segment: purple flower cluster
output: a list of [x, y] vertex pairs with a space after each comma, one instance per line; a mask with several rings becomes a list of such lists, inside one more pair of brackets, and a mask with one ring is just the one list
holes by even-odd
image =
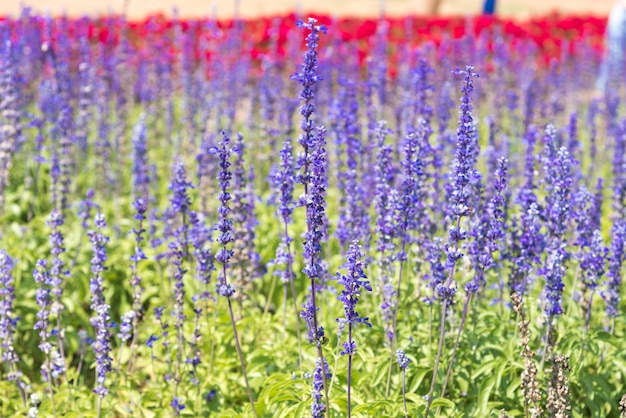
[[[356, 306], [359, 300], [361, 287], [371, 292], [372, 288], [365, 274], [363, 270], [365, 266], [361, 260], [363, 256], [358, 241], [353, 241], [350, 246], [347, 255], [347, 263], [345, 267], [348, 271], [348, 276], [337, 273], [337, 278], [338, 284], [344, 287], [337, 299], [343, 303], [344, 307], [344, 318], [337, 318], [337, 322], [347, 324], [351, 327], [359, 323], [365, 324], [371, 327], [368, 317], [360, 317], [356, 310]], [[343, 344], [344, 348], [340, 355], [353, 355], [356, 351], [356, 343], [351, 340]]]
[[111, 350], [110, 340], [111, 336], [110, 330], [111, 326], [110, 307], [106, 302], [104, 296], [104, 280], [102, 275], [108, 269], [105, 265], [107, 259], [107, 255], [105, 246], [109, 239], [107, 236], [103, 235], [102, 230], [107, 226], [103, 215], [99, 213], [94, 216], [94, 224], [96, 229], [88, 232], [89, 237], [92, 245], [93, 253], [91, 261], [91, 272], [92, 276], [90, 281], [91, 299], [91, 308], [95, 315], [89, 320], [95, 331], [96, 337], [93, 344], [96, 362], [95, 368], [96, 378], [96, 384], [94, 391], [102, 400], [108, 393], [107, 387], [105, 386], [106, 374], [112, 370], [112, 360], [110, 356]]
[[143, 198], [138, 198], [133, 203], [133, 207], [135, 210], [135, 214], [134, 218], [136, 222], [136, 226], [133, 227], [132, 232], [135, 238], [135, 248], [133, 253], [130, 258], [131, 264], [131, 285], [133, 289], [133, 311], [138, 314], [141, 309], [141, 301], [143, 292], [142, 281], [138, 271], [139, 262], [148, 259], [144, 252], [142, 244], [144, 240], [145, 229], [143, 225], [146, 218], [147, 205]]
[[507, 167], [508, 161], [504, 158], [500, 158], [498, 162], [498, 168], [495, 174], [494, 189], [494, 194], [484, 214], [470, 234], [473, 238], [469, 251], [475, 272], [473, 279], [465, 285], [465, 290], [469, 293], [477, 293], [485, 283], [484, 275], [486, 270], [492, 268], [495, 264], [493, 255], [499, 248], [500, 242], [505, 235], [505, 226], [503, 221], [504, 215], [504, 193], [506, 188], [507, 176]]
[[56, 329], [50, 329], [51, 316], [56, 314], [58, 319], [58, 311], [53, 300], [53, 296], [58, 282], [52, 277], [48, 263], [44, 260], [38, 260], [33, 271], [33, 276], [35, 281], [39, 286], [36, 292], [36, 301], [40, 308], [37, 314], [38, 321], [34, 325], [33, 330], [39, 330], [40, 343], [39, 348], [45, 354], [46, 360], [42, 367], [41, 372], [44, 380], [49, 381], [56, 379], [65, 372], [65, 359], [59, 354], [58, 349], [50, 340], [51, 337], [58, 334]]
[[204, 291], [199, 295], [201, 299], [209, 299], [213, 297], [208, 289], [211, 278], [211, 273], [215, 270], [213, 254], [210, 247], [212, 241], [211, 230], [205, 224], [196, 211], [189, 211], [189, 222], [190, 226], [189, 233], [189, 241], [194, 249], [193, 254], [196, 263], [195, 274], [196, 280], [204, 287]]
[[312, 418], [323, 418], [325, 414], [326, 408], [325, 404], [323, 401], [323, 395], [324, 385], [332, 376], [328, 364], [324, 358], [324, 365], [323, 370], [319, 360], [316, 360], [316, 364], [313, 375], [313, 387], [312, 391], [313, 401], [311, 408]]
[[449, 227], [449, 234], [446, 249], [447, 258], [446, 265], [451, 274], [447, 281], [438, 285], [437, 290], [437, 296], [451, 305], [454, 301], [456, 286], [453, 282], [453, 274], [456, 263], [463, 257], [460, 247], [461, 242], [467, 238], [467, 233], [461, 225], [462, 218], [469, 216], [472, 212], [472, 204], [474, 192], [473, 184], [481, 178], [475, 167], [475, 156], [477, 152], [477, 146], [476, 131], [472, 114], [472, 96], [474, 78], [478, 78], [478, 74], [474, 73], [472, 66], [466, 66], [465, 70], [456, 70], [455, 74], [462, 75], [464, 79], [461, 90], [463, 94], [461, 99], [459, 125], [457, 131], [457, 138], [455, 156], [452, 163], [450, 183], [445, 186], [448, 193], [449, 211], [452, 223]]
[[601, 293], [601, 294], [606, 303], [606, 312], [609, 317], [614, 318], [619, 314], [620, 290], [622, 283], [622, 269], [624, 260], [626, 256], [625, 250], [626, 238], [626, 221], [622, 219], [618, 219], [613, 226], [611, 232], [613, 239], [611, 243], [609, 260], [608, 265], [606, 288]]
[[220, 232], [216, 240], [221, 247], [215, 256], [215, 259], [222, 263], [223, 268], [219, 274], [216, 289], [217, 294], [229, 298], [235, 293], [235, 288], [227, 282], [226, 271], [233, 252], [227, 247], [234, 239], [232, 232], [232, 223], [228, 217], [230, 210], [228, 203], [232, 198], [229, 192], [230, 182], [232, 178], [232, 174], [229, 168], [231, 164], [229, 160], [231, 153], [233, 150], [230, 146], [230, 139], [226, 132], [222, 130], [221, 135], [222, 139], [218, 142], [218, 146], [210, 149], [211, 154], [218, 154], [220, 170], [218, 176], [218, 182], [221, 192], [219, 196], [220, 206], [218, 210], [219, 217], [217, 222], [216, 229]]
[[403, 370], [407, 370], [409, 366], [410, 362], [410, 360], [402, 349], [398, 349], [396, 352], [396, 357], [398, 366]]
[[15, 335], [17, 323], [19, 318], [15, 315], [14, 308], [15, 295], [14, 280], [12, 273], [14, 266], [14, 261], [3, 248], [0, 252], [0, 346], [2, 350], [2, 362], [7, 365], [8, 373], [8, 380], [15, 381], [19, 379], [21, 375], [19, 368], [19, 357], [15, 350]]
[[141, 115], [133, 130], [132, 140], [133, 152], [132, 160], [133, 162], [133, 194], [136, 199], [143, 199], [147, 204], [150, 196], [149, 188], [150, 184], [150, 178], [148, 154], [146, 124], [146, 115]]
[[376, 247], [379, 254], [380, 276], [380, 289], [382, 289], [382, 300], [381, 308], [387, 335], [391, 338], [393, 334], [393, 320], [396, 290], [391, 281], [395, 271], [394, 263], [397, 258], [396, 247], [396, 239], [398, 235], [397, 215], [396, 211], [399, 204], [399, 195], [394, 186], [396, 175], [396, 169], [393, 164], [393, 146], [385, 144], [385, 137], [393, 132], [386, 127], [386, 122], [382, 121], [376, 125], [376, 136], [378, 144], [378, 151], [375, 168], [375, 184], [376, 234], [377, 238]]

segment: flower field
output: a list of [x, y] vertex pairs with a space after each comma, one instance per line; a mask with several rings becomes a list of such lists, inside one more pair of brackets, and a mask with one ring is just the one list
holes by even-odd
[[[626, 231], [626, 126], [623, 82], [626, 68], [608, 68], [603, 61], [605, 17], [550, 15], [524, 21], [486, 17], [464, 18], [297, 19], [293, 14], [253, 20], [167, 19], [160, 15], [133, 22], [118, 16], [76, 19], [40, 16], [25, 9], [21, 17], [0, 19], [0, 417], [512, 417], [626, 417], [626, 303], [622, 302]], [[607, 74], [606, 84], [597, 84], [600, 72]]]

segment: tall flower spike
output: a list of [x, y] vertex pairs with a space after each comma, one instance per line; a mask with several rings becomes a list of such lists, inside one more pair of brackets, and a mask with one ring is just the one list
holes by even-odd
[[399, 196], [394, 186], [397, 169], [393, 166], [393, 146], [385, 144], [385, 137], [393, 132], [387, 126], [385, 121], [378, 121], [375, 132], [378, 145], [378, 153], [376, 158], [375, 175], [375, 194], [376, 224], [375, 228], [377, 237], [376, 248], [380, 258], [378, 262], [380, 269], [379, 289], [381, 289], [382, 299], [381, 309], [383, 313], [383, 320], [386, 333], [389, 339], [393, 338], [392, 324], [395, 305], [395, 288], [391, 280], [394, 275], [394, 262], [397, 258], [396, 249], [397, 225], [395, 213], [399, 203]]
[[443, 302], [438, 347], [425, 413], [427, 417], [433, 400], [433, 396], [445, 335], [445, 324], [447, 308], [455, 302], [456, 286], [454, 279], [456, 264], [463, 256], [460, 247], [461, 242], [466, 239], [467, 233], [461, 225], [462, 218], [470, 215], [473, 209], [472, 204], [475, 198], [476, 183], [480, 183], [480, 176], [475, 167], [478, 150], [477, 136], [472, 115], [473, 106], [471, 104], [474, 79], [478, 77], [472, 66], [466, 66], [464, 70], [456, 69], [455, 74], [463, 76], [462, 91], [455, 157], [452, 163], [450, 183], [446, 185], [448, 200], [448, 213], [450, 220], [448, 243], [446, 248], [447, 258], [446, 267], [449, 273], [446, 281], [437, 287], [437, 295]]
[[[344, 303], [344, 318], [338, 318], [337, 322], [345, 323], [351, 326], [360, 323], [370, 326], [369, 318], [360, 317], [356, 310], [356, 306], [359, 300], [360, 294], [360, 288], [362, 287], [371, 292], [372, 288], [363, 270], [365, 266], [361, 260], [363, 256], [359, 243], [355, 239], [350, 246], [347, 256], [347, 263], [344, 267], [349, 271], [347, 276], [337, 273], [338, 284], [343, 285], [344, 289], [336, 299]], [[355, 350], [356, 344], [343, 343], [345, 351], [341, 355], [347, 355], [354, 354]]]
[[[300, 109], [302, 133], [298, 140], [303, 148], [303, 153], [299, 155], [297, 165], [303, 168], [298, 180], [304, 185], [304, 194], [300, 201], [306, 208], [307, 231], [304, 236], [304, 257], [306, 265], [303, 271], [309, 278], [311, 283], [311, 293], [301, 314], [309, 326], [309, 335], [313, 337], [317, 346], [319, 375], [325, 395], [325, 402], [321, 403], [321, 397], [314, 397], [312, 412], [314, 418], [329, 414], [328, 391], [326, 373], [321, 371], [322, 365], [326, 366], [321, 342], [324, 332], [317, 322], [316, 287], [324, 274], [319, 256], [323, 250], [321, 244], [325, 231], [325, 200], [326, 174], [325, 127], [316, 125], [313, 117], [315, 110], [315, 86], [322, 78], [318, 73], [317, 49], [321, 31], [326, 34], [326, 26], [316, 25], [317, 21], [310, 17], [307, 22], [298, 21], [297, 25], [309, 30], [306, 40], [307, 50], [304, 55], [304, 60], [300, 71], [292, 75], [291, 79], [300, 83], [302, 87], [299, 97], [302, 103]], [[315, 388], [319, 394], [321, 388]]]
[[18, 381], [21, 375], [19, 368], [19, 359], [14, 346], [16, 327], [18, 319], [15, 315], [14, 308], [15, 294], [14, 281], [12, 271], [15, 263], [3, 248], [0, 252], [0, 345], [2, 353], [2, 362], [7, 365], [8, 372], [7, 379], [10, 381]]
[[608, 279], [606, 283], [606, 287], [601, 293], [606, 305], [606, 312], [611, 320], [613, 330], [615, 323], [615, 319], [619, 313], [620, 293], [622, 282], [622, 266], [625, 258], [626, 228], [626, 221], [622, 219], [617, 219], [611, 230], [611, 234], [613, 238], [610, 248], [609, 263], [607, 275]]
[[230, 146], [230, 138], [224, 130], [221, 133], [222, 138], [218, 143], [218, 147], [214, 147], [209, 150], [210, 153], [218, 155], [220, 170], [218, 176], [218, 182], [221, 192], [218, 198], [220, 202], [218, 210], [218, 219], [216, 228], [219, 232], [216, 242], [221, 246], [215, 257], [223, 266], [222, 272], [219, 273], [216, 285], [216, 290], [217, 294], [228, 298], [235, 293], [234, 287], [227, 283], [224, 271], [226, 270], [232, 256], [232, 250], [227, 247], [234, 239], [232, 232], [232, 223], [228, 217], [230, 210], [228, 202], [232, 199], [229, 192], [230, 182], [232, 178], [232, 174], [229, 168], [232, 164], [228, 161], [233, 150]]
[[493, 253], [499, 249], [500, 241], [505, 236], [505, 226], [503, 220], [504, 214], [503, 210], [504, 206], [504, 192], [506, 188], [507, 178], [507, 167], [508, 161], [504, 158], [498, 159], [498, 168], [495, 174], [494, 189], [495, 193], [488, 205], [482, 220], [478, 220], [478, 225], [471, 233], [474, 239], [470, 247], [470, 253], [472, 260], [475, 273], [473, 280], [466, 284], [465, 290], [470, 293], [477, 293], [481, 286], [485, 284], [484, 274], [486, 270], [494, 266]]
[[111, 336], [110, 329], [110, 307], [106, 302], [104, 296], [104, 280], [102, 275], [108, 269], [105, 265], [108, 257], [106, 251], [105, 246], [109, 239], [107, 236], [103, 235], [102, 230], [107, 226], [103, 214], [97, 213], [94, 219], [95, 230], [91, 230], [88, 234], [92, 244], [93, 254], [91, 261], [91, 272], [92, 276], [90, 282], [91, 297], [92, 301], [91, 308], [95, 315], [89, 320], [95, 329], [96, 337], [93, 345], [95, 354], [96, 364], [95, 368], [96, 380], [94, 391], [98, 397], [98, 416], [100, 415], [101, 401], [108, 393], [108, 388], [105, 386], [106, 374], [112, 370], [112, 360], [110, 356], [111, 349], [110, 340]]
[[218, 154], [220, 170], [218, 176], [218, 181], [221, 192], [219, 196], [220, 205], [218, 209], [218, 220], [216, 228], [219, 232], [217, 242], [221, 247], [218, 251], [215, 258], [222, 263], [222, 268], [218, 276], [218, 280], [216, 286], [216, 293], [221, 296], [227, 298], [231, 324], [240, 364], [253, 414], [256, 418], [257, 415], [251, 390], [249, 384], [242, 350], [240, 344], [231, 302], [231, 298], [235, 292], [235, 288], [228, 283], [227, 271], [229, 263], [233, 253], [228, 247], [229, 243], [233, 242], [232, 224], [228, 216], [230, 210], [228, 202], [232, 199], [229, 193], [230, 183], [232, 176], [229, 159], [232, 152], [236, 151], [236, 147], [230, 147], [230, 138], [223, 130], [221, 133], [222, 139], [218, 142], [218, 146], [210, 149], [209, 152], [213, 154]]
[[450, 304], [454, 302], [456, 287], [453, 282], [455, 265], [463, 256], [460, 247], [461, 242], [467, 238], [467, 233], [461, 225], [461, 219], [470, 215], [473, 208], [471, 207], [473, 191], [471, 186], [473, 181], [481, 178], [475, 167], [474, 155], [476, 154], [476, 131], [472, 115], [473, 108], [471, 94], [473, 90], [474, 78], [478, 78], [478, 74], [474, 73], [472, 66], [466, 66], [465, 71], [458, 69], [453, 73], [464, 76], [461, 90], [463, 94], [461, 98], [460, 115], [458, 124], [455, 157], [452, 163], [450, 181], [446, 186], [449, 204], [448, 209], [451, 219], [449, 230], [448, 243], [446, 248], [447, 258], [446, 267], [451, 272], [446, 282], [440, 285], [437, 289], [438, 296]]
[[353, 327], [359, 323], [372, 327], [368, 317], [360, 317], [356, 310], [356, 306], [359, 300], [361, 287], [371, 292], [372, 288], [363, 270], [365, 266], [361, 260], [363, 256], [359, 243], [356, 239], [350, 246], [347, 255], [347, 263], [345, 267], [348, 271], [348, 276], [337, 273], [338, 284], [343, 285], [344, 289], [337, 299], [344, 303], [344, 318], [337, 318], [337, 322], [348, 325], [348, 341], [343, 343], [344, 348], [341, 352], [341, 355], [348, 355], [348, 416], [351, 416], [351, 386], [352, 356], [356, 353], [357, 345], [353, 338]]

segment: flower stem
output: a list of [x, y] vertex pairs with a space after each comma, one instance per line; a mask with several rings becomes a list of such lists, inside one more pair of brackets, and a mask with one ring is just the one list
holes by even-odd
[[[396, 330], [397, 326], [397, 319], [400, 301], [400, 287], [403, 274], [404, 262], [404, 256], [400, 262], [398, 279], [396, 289], [396, 303], [394, 309], [392, 327], [392, 338], [390, 346], [389, 366], [388, 367], [387, 380], [385, 392], [385, 396], [388, 397], [389, 395], [392, 371], [395, 350], [395, 345], [397, 338], [397, 334]], [[401, 253], [404, 254], [406, 245], [406, 231], [404, 237], [402, 241], [402, 246]], [[406, 230], [406, 217], [405, 219], [405, 232]]]
[[232, 307], [231, 298], [227, 297], [228, 303], [230, 318], [234, 336], [235, 342], [236, 347], [239, 358], [246, 387], [247, 392], [251, 406], [254, 417], [258, 417], [255, 407], [254, 402], [249, 384], [244, 360], [243, 355], [238, 336], [235, 320]]
[[447, 300], [444, 300], [442, 308], [441, 320], [440, 327], [440, 332], [437, 355], [436, 356], [435, 363], [433, 371], [433, 375], [429, 391], [426, 408], [424, 416], [426, 418], [430, 409], [432, 403], [434, 388], [436, 380], [439, 365], [445, 336], [445, 322], [447, 307]]
[[451, 376], [456, 353], [460, 339], [461, 334], [464, 327], [465, 322], [467, 315], [468, 309], [473, 293], [468, 293], [466, 299], [464, 306], [461, 320], [453, 349], [450, 360], [448, 368], [440, 396], [444, 397], [448, 382]]
[[[347, 408], [348, 418], [352, 417], [351, 416], [351, 382], [352, 360], [352, 354], [348, 354], [348, 359], [347, 384], [347, 400], [348, 404]], [[348, 338], [349, 346], [352, 347], [352, 325], [350, 322], [348, 325]]]
[[406, 370], [402, 368], [402, 391], [403, 403], [405, 418], [408, 418], [408, 413], [406, 399]]

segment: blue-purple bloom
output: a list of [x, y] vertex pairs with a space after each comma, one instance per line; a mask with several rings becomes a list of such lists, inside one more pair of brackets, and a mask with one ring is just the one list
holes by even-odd
[[141, 115], [133, 130], [132, 139], [133, 153], [132, 157], [133, 165], [132, 169], [133, 183], [133, 194], [136, 199], [142, 198], [146, 203], [149, 201], [149, 195], [150, 177], [148, 155], [146, 124], [146, 115]]
[[473, 183], [480, 181], [480, 175], [475, 167], [475, 156], [477, 152], [477, 144], [476, 131], [472, 114], [471, 94], [473, 90], [474, 78], [478, 78], [478, 74], [474, 73], [472, 66], [466, 66], [464, 71], [457, 69], [455, 74], [463, 75], [464, 79], [461, 90], [463, 94], [461, 100], [455, 157], [452, 163], [450, 182], [445, 186], [448, 193], [448, 211], [452, 222], [449, 226], [449, 234], [446, 249], [447, 258], [446, 267], [452, 274], [447, 281], [438, 285], [437, 290], [438, 297], [449, 304], [453, 303], [456, 290], [452, 275], [456, 264], [464, 255], [460, 250], [460, 243], [467, 238], [467, 232], [461, 226], [461, 218], [469, 216], [472, 212], [472, 206], [474, 191]]
[[212, 241], [211, 230], [205, 225], [204, 220], [199, 217], [198, 213], [194, 211], [189, 211], [189, 222], [190, 226], [189, 233], [189, 241], [194, 249], [193, 255], [196, 263], [196, 280], [204, 287], [204, 291], [201, 292], [199, 296], [202, 299], [212, 299], [211, 292], [207, 289], [210, 283], [212, 271], [215, 271], [213, 255], [211, 251], [210, 245]]
[[105, 386], [106, 374], [112, 370], [112, 360], [110, 356], [111, 349], [110, 340], [110, 306], [105, 302], [104, 293], [104, 283], [102, 275], [107, 269], [105, 265], [107, 258], [105, 246], [110, 239], [102, 233], [102, 229], [106, 227], [106, 223], [103, 214], [97, 213], [94, 219], [94, 224], [96, 229], [88, 232], [92, 245], [93, 253], [91, 261], [91, 272], [92, 276], [90, 281], [91, 299], [92, 301], [91, 308], [95, 315], [89, 320], [95, 330], [96, 336], [93, 346], [96, 360], [95, 373], [96, 371], [96, 384], [94, 391], [100, 398], [104, 398], [108, 393], [107, 387]]
[[622, 281], [622, 268], [625, 257], [626, 229], [626, 221], [622, 219], [617, 219], [614, 224], [611, 231], [612, 240], [610, 248], [609, 262], [607, 274], [608, 278], [605, 289], [601, 293], [606, 305], [606, 312], [608, 316], [614, 318], [619, 314], [620, 292]]
[[323, 418], [325, 414], [325, 404], [323, 401], [323, 393], [325, 381], [329, 381], [332, 376], [326, 359], [324, 359], [324, 367], [323, 371], [319, 360], [316, 360], [316, 366], [313, 375], [313, 388], [312, 392], [313, 400], [311, 407], [312, 418]]
[[216, 284], [216, 292], [220, 295], [229, 298], [235, 293], [235, 288], [227, 282], [226, 269], [234, 252], [228, 246], [234, 239], [232, 232], [232, 223], [228, 217], [230, 210], [228, 203], [232, 198], [229, 192], [230, 182], [232, 178], [232, 174], [228, 167], [232, 164], [228, 161], [233, 150], [230, 146], [230, 139], [224, 130], [221, 133], [222, 139], [218, 142], [218, 146], [210, 149], [210, 153], [214, 154], [218, 154], [220, 170], [218, 176], [218, 182], [221, 192], [219, 196], [220, 205], [218, 209], [219, 216], [216, 227], [219, 232], [218, 236], [216, 240], [221, 247], [214, 258], [221, 262], [223, 267], [218, 276], [218, 281]]
[[132, 232], [135, 238], [135, 248], [133, 253], [130, 258], [131, 263], [131, 285], [133, 289], [133, 309], [137, 314], [141, 309], [141, 301], [143, 290], [141, 279], [138, 273], [138, 266], [140, 261], [147, 259], [142, 246], [145, 231], [143, 224], [146, 218], [145, 214], [147, 210], [146, 202], [142, 198], [138, 198], [132, 203], [135, 210], [135, 214], [134, 218], [136, 222], [136, 226], [133, 227]]
[[[364, 265], [361, 259], [363, 255], [360, 249], [359, 243], [355, 239], [350, 246], [347, 255], [347, 263], [345, 267], [348, 271], [348, 276], [337, 273], [338, 284], [343, 285], [344, 287], [337, 299], [344, 303], [344, 318], [337, 318], [337, 322], [348, 324], [350, 327], [359, 323], [365, 324], [371, 327], [368, 317], [360, 317], [356, 310], [356, 306], [359, 300], [361, 287], [371, 292], [372, 288], [363, 270]], [[356, 343], [350, 341], [343, 344], [345, 350], [340, 353], [343, 355], [353, 355], [356, 351]]]
[[117, 335], [120, 340], [124, 342], [129, 340], [132, 335], [133, 329], [133, 322], [136, 315], [134, 311], [130, 311], [122, 316], [121, 322], [119, 326], [119, 332]]
[[8, 371], [8, 380], [15, 381], [22, 375], [19, 369], [19, 359], [14, 346], [16, 328], [19, 317], [15, 316], [14, 307], [15, 296], [14, 279], [12, 273], [14, 262], [3, 248], [0, 252], [0, 346], [2, 350], [2, 362], [7, 365]]
[[469, 251], [475, 272], [473, 279], [465, 285], [465, 290], [469, 293], [477, 293], [485, 283], [484, 275], [486, 270], [494, 266], [495, 262], [493, 258], [493, 253], [499, 249], [500, 242], [505, 235], [504, 214], [503, 210], [504, 206], [504, 193], [506, 188], [507, 176], [507, 167], [508, 161], [504, 158], [500, 158], [498, 162], [498, 168], [495, 174], [494, 189], [494, 195], [489, 203], [483, 216], [477, 223], [470, 234], [473, 238]]
[[570, 155], [565, 147], [558, 148], [558, 140], [556, 130], [552, 125], [548, 125], [544, 139], [545, 147], [544, 166], [547, 194], [545, 208], [546, 225], [550, 235], [551, 243], [551, 248], [559, 248], [563, 243], [564, 235], [568, 227], [568, 221], [570, 217], [570, 197], [573, 180], [572, 171], [576, 162]]
[[396, 357], [398, 366], [403, 370], [407, 370], [409, 366], [410, 362], [410, 360], [402, 349], [398, 349], [396, 352]]
[[390, 279], [395, 275], [394, 263], [397, 258], [396, 241], [398, 230], [396, 211], [399, 205], [399, 196], [394, 184], [397, 170], [393, 164], [393, 146], [385, 144], [385, 137], [393, 132], [386, 127], [386, 122], [380, 121], [376, 126], [375, 132], [379, 150], [376, 158], [375, 173], [375, 196], [374, 201], [376, 212], [376, 224], [375, 228], [377, 237], [376, 246], [380, 257], [379, 261], [380, 271], [379, 282], [382, 295], [381, 309], [383, 314], [383, 320], [386, 332], [390, 339], [393, 338], [393, 321], [396, 291]]
[[179, 397], [174, 397], [174, 398], [170, 404], [170, 405], [174, 410], [175, 414], [178, 416], [180, 412], [181, 411], [186, 408], [186, 406]]

